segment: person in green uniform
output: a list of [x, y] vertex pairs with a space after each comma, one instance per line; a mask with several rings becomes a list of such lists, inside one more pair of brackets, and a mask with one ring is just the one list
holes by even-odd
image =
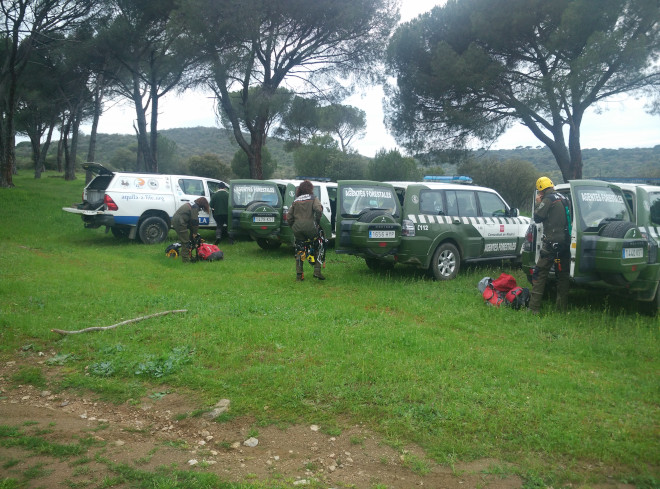
[[532, 278], [532, 288], [529, 306], [529, 311], [536, 314], [540, 312], [542, 298], [549, 273], [553, 265], [555, 266], [555, 275], [557, 279], [557, 289], [556, 306], [559, 311], [565, 312], [567, 308], [570, 270], [570, 228], [571, 224], [570, 209], [570, 204], [567, 198], [555, 191], [553, 182], [547, 177], [541, 177], [536, 181], [537, 194], [533, 217], [535, 223], [543, 223], [543, 233], [540, 254]]
[[215, 245], [219, 244], [222, 238], [223, 232], [228, 226], [228, 204], [229, 194], [227, 187], [224, 183], [220, 183], [219, 188], [211, 197], [210, 205], [212, 210], [213, 216], [216, 222]]
[[198, 215], [200, 208], [210, 214], [210, 207], [206, 197], [198, 197], [193, 204], [185, 203], [178, 208], [172, 219], [172, 226], [176, 232], [181, 243], [181, 256], [183, 264], [191, 261], [191, 240], [196, 237], [198, 233], [199, 223]]
[[[295, 241], [294, 247], [300, 243], [315, 238], [318, 232], [318, 228], [323, 211], [322, 205], [318, 198], [313, 195], [313, 184], [308, 180], [304, 180], [299, 186], [296, 191], [296, 197], [289, 209], [287, 215], [287, 220], [293, 232]], [[303, 267], [303, 261], [299, 253], [296, 253], [296, 272], [298, 281], [304, 280]], [[321, 264], [319, 263], [317, 254], [315, 252], [314, 269], [314, 277], [320, 280], [325, 280], [324, 276], [321, 272]]]

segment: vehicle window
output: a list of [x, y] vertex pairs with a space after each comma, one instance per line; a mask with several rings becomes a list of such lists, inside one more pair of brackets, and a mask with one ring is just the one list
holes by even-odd
[[475, 191], [455, 191], [456, 195], [456, 199], [458, 206], [458, 215], [462, 217], [474, 217], [478, 216], [476, 198]]
[[622, 193], [618, 190], [608, 187], [576, 187], [575, 192], [576, 204], [579, 211], [580, 220], [579, 224], [582, 230], [591, 229], [597, 229], [600, 224], [609, 221], [614, 221], [618, 220], [627, 221], [631, 220], [630, 212]]
[[253, 202], [266, 202], [272, 205], [277, 206], [279, 203], [279, 192], [276, 186], [272, 185], [248, 184], [234, 184], [232, 187], [231, 197], [232, 199], [232, 207], [244, 207]]
[[204, 190], [203, 181], [196, 179], [179, 179], [178, 183], [183, 192], [188, 195], [194, 195], [203, 196], [205, 195]]
[[355, 216], [366, 210], [373, 209], [380, 209], [387, 210], [396, 216], [397, 210], [396, 202], [397, 197], [393, 189], [388, 187], [362, 186], [357, 185], [342, 188], [342, 203], [341, 214], [345, 216]]
[[212, 194], [219, 190], [219, 182], [211, 181], [207, 181], [207, 183], [210, 193]]
[[447, 215], [443, 201], [443, 190], [424, 190], [420, 191], [420, 213], [424, 214], [441, 215]]
[[634, 194], [631, 192], [627, 191], [623, 191], [623, 194], [628, 205], [634, 216], [635, 214], [634, 198]]
[[447, 206], [446, 209], [446, 215], [451, 216], [459, 216], [458, 209], [458, 203], [457, 196], [455, 191], [449, 191], [445, 193]]
[[496, 193], [479, 191], [481, 192], [477, 192], [483, 217], [506, 217], [506, 205]]
[[660, 192], [650, 192], [649, 195], [650, 215], [651, 223], [656, 226], [660, 226]]

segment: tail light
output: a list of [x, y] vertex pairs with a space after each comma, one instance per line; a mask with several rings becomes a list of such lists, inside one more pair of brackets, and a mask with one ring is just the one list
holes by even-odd
[[525, 234], [525, 238], [528, 243], [533, 243], [534, 239], [534, 235], [533, 230], [530, 226]]
[[410, 220], [405, 219], [407, 220], [403, 220], [402, 225], [401, 235], [403, 236], [414, 237], [415, 235], [415, 228], [414, 223]]
[[108, 211], [115, 211], [119, 210], [117, 205], [111, 197], [107, 194], [104, 197], [104, 203]]

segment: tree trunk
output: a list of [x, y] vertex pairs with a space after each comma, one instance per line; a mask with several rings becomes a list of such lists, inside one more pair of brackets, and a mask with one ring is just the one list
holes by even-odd
[[41, 132], [37, 133], [31, 133], [29, 136], [32, 149], [32, 158], [34, 166], [34, 179], [40, 179], [41, 177], [42, 168], [40, 163], [41, 161]]
[[45, 163], [50, 145], [51, 144], [53, 131], [54, 131], [55, 121], [52, 121], [49, 126], [48, 134], [46, 140], [43, 145], [41, 149], [41, 153], [39, 163], [42, 172], [46, 170], [45, 167]]
[[149, 172], [158, 173], [158, 153], [157, 149], [158, 145], [158, 131], [157, 127], [158, 123], [158, 115], [159, 101], [158, 86], [156, 82], [152, 80], [150, 89], [151, 93], [151, 107], [150, 130], [150, 150], [149, 154], [150, 158], [149, 163]]
[[63, 168], [64, 150], [66, 134], [68, 134], [68, 129], [66, 125], [66, 119], [64, 115], [62, 118], [60, 130], [60, 138], [58, 142], [57, 159], [57, 169], [58, 173], [63, 173]]
[[83, 110], [82, 109], [82, 102], [79, 102], [78, 107], [75, 108], [71, 125], [71, 148], [70, 153], [65, 160], [65, 181], [76, 180], [76, 172], [75, 174], [77, 159], [77, 152], [79, 136], [79, 129], [82, 117]]
[[137, 159], [138, 171], [142, 170], [141, 160], [144, 164], [144, 171], [150, 171], [150, 163], [151, 159], [149, 146], [149, 142], [147, 136], [146, 112], [142, 105], [142, 99], [139, 82], [137, 75], [134, 75], [133, 86], [133, 101], [136, 109], [137, 127], [136, 129], [138, 141], [138, 154]]
[[[102, 102], [104, 94], [104, 79], [101, 73], [97, 78], [95, 87], [94, 98], [94, 108], [93, 117], [90, 135], [90, 139], [87, 158], [87, 162], [95, 162], [95, 153], [97, 138], [98, 126], [102, 109]], [[85, 183], [86, 185], [93, 179], [93, 173], [89, 171], [86, 171], [85, 178]]]

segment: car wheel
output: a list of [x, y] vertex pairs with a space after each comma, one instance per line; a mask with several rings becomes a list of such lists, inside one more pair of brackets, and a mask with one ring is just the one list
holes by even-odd
[[130, 228], [121, 226], [112, 226], [110, 229], [112, 233], [116, 238], [123, 239], [128, 238], [128, 237], [130, 233]]
[[602, 228], [600, 235], [604, 237], [617, 238], [624, 238], [627, 232], [631, 229], [636, 227], [633, 223], [629, 222], [621, 221], [617, 221], [609, 223]]
[[166, 240], [169, 230], [167, 223], [162, 218], [155, 216], [151, 216], [140, 222], [138, 231], [141, 241], [146, 244], [155, 244], [164, 242]]
[[260, 238], [256, 240], [259, 247], [260, 247], [264, 250], [268, 251], [277, 249], [281, 246], [281, 242], [276, 240], [263, 238]]
[[452, 243], [443, 243], [436, 249], [431, 262], [431, 266], [434, 278], [437, 280], [453, 280], [457, 275], [460, 268], [460, 254], [457, 248]]

